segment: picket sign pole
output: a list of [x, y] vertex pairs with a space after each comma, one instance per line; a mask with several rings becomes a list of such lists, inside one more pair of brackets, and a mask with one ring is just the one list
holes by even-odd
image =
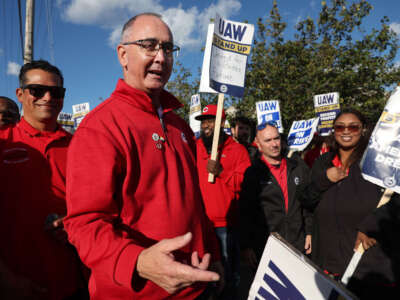
[[[360, 260], [365, 250], [361, 242], [358, 247], [354, 253], [352, 258], [345, 271], [343, 277], [342, 275], [341, 281], [343, 284], [347, 285], [349, 281], [357, 267]], [[385, 191], [380, 200], [377, 206], [377, 208], [378, 208], [389, 202], [393, 193], [393, 190], [387, 189], [385, 189]]]
[[293, 150], [289, 150], [289, 151], [287, 155], [288, 158], [292, 158], [291, 157], [295, 151]]
[[[224, 105], [224, 94], [219, 92], [218, 96], [217, 111], [215, 124], [214, 131], [213, 141], [211, 155], [211, 160], [217, 160], [218, 150], [220, 131], [221, 125], [222, 113]], [[208, 182], [213, 183], [214, 181], [214, 174], [210, 173], [208, 175]]]

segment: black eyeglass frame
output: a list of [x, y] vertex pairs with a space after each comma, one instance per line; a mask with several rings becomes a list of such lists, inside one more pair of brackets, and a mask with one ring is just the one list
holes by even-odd
[[[160, 42], [159, 40], [150, 38], [148, 39], [142, 39], [134, 41], [121, 43], [123, 45], [136, 45], [147, 51], [147, 54], [152, 57], [156, 56], [159, 50], [162, 49], [166, 55], [168, 55], [172, 56], [172, 53], [175, 52], [180, 51], [180, 47], [176, 45], [171, 42]], [[145, 46], [143, 43], [145, 42], [152, 42], [153, 44], [154, 45]], [[153, 48], [153, 50], [150, 49]], [[154, 52], [154, 54], [151, 53]]]
[[26, 84], [28, 85], [23, 85], [21, 88], [24, 90], [28, 89], [29, 90], [29, 94], [37, 98], [42, 98], [45, 94], [48, 90], [53, 98], [59, 99], [63, 99], [65, 96], [66, 89], [64, 87], [58, 86], [50, 86], [38, 84]]

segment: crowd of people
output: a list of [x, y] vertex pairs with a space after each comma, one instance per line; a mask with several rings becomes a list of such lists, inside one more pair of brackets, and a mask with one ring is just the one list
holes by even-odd
[[163, 88], [171, 75], [174, 53], [180, 49], [173, 42], [172, 32], [159, 15], [145, 12], [132, 18], [124, 25], [117, 51], [123, 74], [111, 96], [87, 115], [72, 138], [57, 122], [57, 117], [62, 108], [65, 91], [62, 73], [58, 68], [43, 60], [33, 61], [21, 67], [16, 95], [24, 110], [21, 118], [16, 103], [6, 97], [0, 97], [0, 180], [0, 230], [4, 244], [0, 249], [0, 299], [107, 299], [215, 299], [239, 300], [240, 279], [243, 265], [248, 267], [253, 278], [269, 234], [275, 231], [301, 252], [309, 256], [331, 277], [339, 280], [359, 243], [367, 250], [348, 287], [361, 299], [395, 299], [399, 296], [400, 252], [396, 238], [400, 230], [400, 204], [397, 195], [387, 204], [376, 210], [383, 189], [362, 178], [359, 163], [368, 141], [368, 125], [360, 112], [353, 110], [343, 110], [334, 121], [334, 133], [309, 151], [307, 165], [299, 154], [289, 158], [275, 122], [268, 122], [255, 126], [248, 118], [239, 117], [232, 121], [232, 136], [220, 131], [217, 160], [210, 159], [216, 119], [217, 105], [208, 104], [197, 118], [201, 123], [201, 134], [197, 141], [188, 124], [173, 111], [183, 105]]

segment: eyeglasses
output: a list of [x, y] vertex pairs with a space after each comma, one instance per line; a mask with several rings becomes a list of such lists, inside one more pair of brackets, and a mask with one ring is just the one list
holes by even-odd
[[354, 133], [360, 132], [361, 126], [357, 124], [352, 124], [347, 126], [339, 124], [333, 126], [334, 130], [336, 133], [340, 133], [344, 132], [346, 128], [347, 128], [349, 132]]
[[49, 86], [38, 84], [28, 84], [28, 85], [21, 86], [23, 90], [28, 89], [30, 94], [31, 95], [37, 98], [42, 98], [45, 94], [45, 93], [49, 91], [52, 98], [59, 99], [64, 98], [66, 89], [64, 87], [56, 86]]
[[264, 129], [268, 126], [271, 126], [277, 128], [277, 126], [278, 126], [276, 121], [268, 121], [264, 122], [257, 126], [257, 131], [263, 130]]
[[172, 53], [175, 52], [177, 53], [176, 56], [178, 55], [180, 48], [180, 47], [175, 45], [171, 42], [161, 42], [156, 39], [142, 39], [144, 40], [140, 40], [129, 42], [125, 42], [121, 44], [124, 45], [136, 45], [140, 47], [145, 50], [146, 55], [152, 57], [156, 56], [158, 52], [161, 48], [168, 57], [172, 57]]

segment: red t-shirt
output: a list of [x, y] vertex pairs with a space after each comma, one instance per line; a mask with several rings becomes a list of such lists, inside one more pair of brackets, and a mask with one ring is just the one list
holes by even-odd
[[285, 158], [282, 159], [280, 164], [278, 165], [273, 165], [268, 162], [264, 157], [265, 156], [261, 156], [262, 161], [267, 165], [271, 172], [278, 182], [281, 189], [284, 197], [285, 207], [285, 211], [287, 214], [288, 210], [288, 196], [287, 177], [287, 163]]

